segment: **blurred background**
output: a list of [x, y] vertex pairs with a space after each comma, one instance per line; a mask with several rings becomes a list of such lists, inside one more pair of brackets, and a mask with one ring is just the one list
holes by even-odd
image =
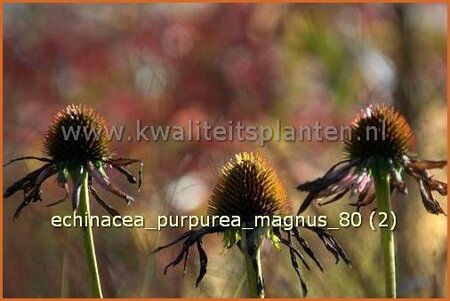
[[[381, 102], [393, 105], [408, 118], [416, 134], [416, 151], [423, 159], [445, 159], [447, 152], [446, 56], [447, 50], [447, 5], [408, 4], [404, 5], [292, 5], [258, 4], [32, 5], [4, 4], [4, 160], [26, 155], [41, 155], [43, 137], [56, 112], [72, 102], [90, 104], [113, 125], [125, 125], [134, 130], [137, 118], [145, 124], [185, 125], [188, 119], [207, 121], [213, 124], [226, 124], [230, 120], [251, 124], [271, 124], [276, 119], [295, 125], [311, 125], [318, 121], [325, 125], [345, 125], [368, 104]], [[306, 195], [295, 190], [297, 184], [320, 176], [342, 157], [340, 142], [272, 142], [262, 148], [256, 143], [229, 142], [114, 142], [113, 146], [118, 155], [145, 160], [143, 189], [139, 193], [119, 175], [112, 178], [137, 200], [130, 206], [111, 195], [103, 194], [121, 214], [144, 215], [150, 224], [160, 214], [204, 214], [208, 198], [222, 164], [237, 152], [247, 150], [260, 151], [273, 164], [283, 180], [295, 210]], [[151, 257], [149, 253], [155, 246], [174, 240], [184, 229], [166, 229], [161, 232], [122, 228], [94, 230], [105, 295], [111, 297], [245, 297], [243, 261], [237, 248], [223, 252], [221, 237], [213, 235], [204, 240], [209, 259], [208, 272], [199, 288], [194, 287], [199, 264], [195, 250], [188, 262], [188, 274], [183, 278], [181, 266], [171, 269], [165, 277], [162, 269], [180, 251], [177, 246]], [[19, 219], [13, 223], [12, 215], [21, 200], [21, 194], [4, 201], [4, 297], [88, 297], [91, 291], [79, 229], [55, 229], [50, 226], [51, 215], [71, 214], [70, 202], [48, 208], [39, 203], [27, 207]], [[396, 241], [398, 261], [398, 289], [400, 297], [445, 297], [447, 290], [447, 217], [426, 214], [416, 183], [409, 183], [409, 197], [394, 196], [398, 222]], [[324, 274], [315, 268], [304, 272], [311, 297], [378, 297], [383, 295], [382, 269], [378, 233], [370, 231], [367, 221], [361, 228], [333, 232], [354, 263], [352, 270], [343, 264], [335, 265], [332, 256], [324, 250], [316, 237], [308, 236], [310, 243], [319, 255], [325, 268]], [[267, 244], [263, 249], [263, 265], [268, 297], [300, 297], [301, 291], [286, 250], [278, 251]], [[23, 161], [4, 170], [4, 188], [41, 164]], [[327, 214], [334, 224], [340, 211], [354, 211], [346, 199], [324, 207], [311, 206], [307, 214]], [[49, 181], [44, 187], [44, 203], [50, 203], [63, 195], [54, 182]], [[436, 178], [446, 180], [446, 170], [436, 170]], [[106, 214], [94, 201], [93, 213]], [[436, 196], [446, 212], [446, 197]], [[366, 222], [370, 212], [370, 207], [361, 210]]]

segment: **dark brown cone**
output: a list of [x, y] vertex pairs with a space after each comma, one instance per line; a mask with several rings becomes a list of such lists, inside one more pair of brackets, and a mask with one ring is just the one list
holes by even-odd
[[93, 109], [85, 106], [71, 104], [56, 115], [54, 122], [49, 127], [44, 143], [44, 152], [56, 162], [69, 162], [67, 161], [78, 162], [97, 161], [111, 156], [112, 154], [109, 148], [109, 140], [105, 131], [106, 127], [106, 123], [102, 116], [98, 115]]
[[289, 215], [292, 210], [288, 201], [287, 195], [281, 182], [276, 173], [271, 167], [259, 154], [247, 153], [244, 152], [236, 155], [235, 161], [228, 162], [222, 169], [222, 173], [214, 189], [209, 203], [208, 212], [211, 215], [240, 216], [243, 221], [253, 221], [255, 216]]
[[392, 107], [381, 105], [373, 106], [371, 105], [363, 111], [361, 115], [355, 119], [351, 125], [351, 132], [350, 137], [346, 137], [344, 150], [349, 158], [353, 160], [362, 160], [366, 161], [370, 158], [379, 158], [396, 160], [401, 158], [403, 155], [407, 155], [413, 145], [413, 133], [406, 119]]

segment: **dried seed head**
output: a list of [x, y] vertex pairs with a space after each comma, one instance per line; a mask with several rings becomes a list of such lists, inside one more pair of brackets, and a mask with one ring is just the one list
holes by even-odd
[[387, 158], [395, 161], [408, 153], [413, 145], [414, 136], [411, 129], [406, 119], [392, 107], [381, 105], [373, 106], [371, 105], [363, 111], [361, 115], [355, 119], [351, 125], [351, 132], [350, 137], [346, 137], [344, 150], [350, 159], [362, 160], [366, 161], [370, 158]]
[[99, 115], [91, 108], [84, 106], [71, 104], [57, 114], [54, 121], [49, 128], [44, 143], [44, 152], [56, 162], [78, 162], [97, 161], [111, 156], [112, 154], [109, 148], [109, 140], [105, 131], [106, 123], [103, 117]]
[[286, 193], [282, 184], [276, 173], [271, 167], [259, 154], [247, 153], [236, 154], [235, 161], [230, 161], [222, 168], [222, 172], [216, 185], [208, 205], [208, 213], [211, 215], [240, 216], [243, 221], [253, 221], [255, 216], [287, 215], [291, 213], [291, 208]]

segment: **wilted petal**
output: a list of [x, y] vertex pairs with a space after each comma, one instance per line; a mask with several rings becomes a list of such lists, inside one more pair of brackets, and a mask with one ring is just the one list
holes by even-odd
[[340, 192], [336, 194], [331, 198], [323, 202], [319, 203], [320, 207], [321, 206], [332, 203], [333, 202], [337, 201], [343, 197], [351, 188], [352, 187], [347, 187]]
[[[200, 237], [196, 242], [199, 255], [200, 267], [198, 276], [196, 280], [196, 286], [197, 288], [205, 275], [207, 271], [207, 267], [208, 259], [206, 253], [203, 248], [202, 245], [202, 238]], [[187, 259], [189, 253], [187, 250], [185, 258]]]
[[[309, 192], [309, 193], [301, 205], [299, 209], [298, 214], [304, 212], [311, 203], [319, 198], [332, 195], [336, 193], [342, 193], [342, 189], [346, 189], [349, 184], [350, 186], [357, 177], [357, 175], [353, 174], [351, 169], [355, 166], [356, 162], [346, 160], [338, 163], [331, 168], [324, 176], [313, 181], [308, 182], [298, 185], [297, 189], [301, 191], [305, 191]], [[338, 168], [340, 164], [344, 164], [344, 165]]]
[[439, 203], [435, 200], [432, 194], [432, 191], [436, 191], [442, 195], [447, 195], [447, 184], [443, 182], [434, 179], [431, 173], [426, 169], [436, 168], [440, 168], [444, 167], [447, 163], [447, 161], [427, 161], [409, 160], [406, 158], [404, 163], [406, 172], [410, 175], [415, 178], [419, 185], [420, 190], [423, 203], [427, 211], [434, 214], [445, 214]]
[[52, 203], [47, 205], [49, 207], [56, 205], [65, 201], [68, 197], [70, 193], [69, 191], [69, 187], [68, 182], [63, 170], [58, 170], [57, 178], [57, 182], [59, 187], [64, 189], [65, 193], [65, 197]]
[[197, 230], [191, 230], [184, 233], [179, 237], [172, 242], [163, 246], [159, 247], [150, 253], [154, 254], [173, 245], [174, 245], [183, 240], [185, 240], [182, 247], [181, 251], [177, 257], [164, 268], [164, 274], [166, 274], [169, 268], [178, 265], [184, 258], [184, 265], [183, 270], [185, 270], [186, 265], [186, 261], [189, 255], [189, 248], [195, 244], [197, 244], [197, 248], [199, 253], [200, 265], [200, 271], [196, 283], [197, 287], [200, 282], [206, 273], [207, 265], [207, 258], [206, 253], [201, 245], [203, 236], [212, 233], [223, 232], [225, 228], [219, 227], [204, 227]]
[[393, 169], [390, 170], [391, 183], [395, 188], [395, 189], [403, 194], [407, 194], [407, 188], [405, 183], [397, 171]]
[[20, 215], [22, 210], [32, 202], [32, 196], [30, 195], [26, 195], [25, 194], [24, 199], [16, 210], [13, 216], [13, 218], [14, 220], [18, 218]]
[[49, 163], [30, 173], [28, 175], [21, 179], [17, 181], [12, 185], [8, 188], [6, 190], [4, 193], [3, 197], [6, 198], [10, 197], [18, 191], [27, 189], [27, 187], [32, 186], [36, 183], [38, 176], [44, 171], [54, 164]]
[[289, 231], [285, 231], [288, 233], [288, 239], [283, 238], [280, 232], [274, 230], [275, 234], [283, 245], [285, 245], [289, 250], [291, 252], [300, 259], [305, 267], [309, 270], [310, 270], [310, 268], [304, 257], [296, 248], [292, 243], [291, 235]]
[[314, 261], [321, 271], [323, 271], [323, 268], [320, 262], [310, 247], [307, 241], [303, 238], [302, 238], [298, 229], [294, 227], [292, 230], [295, 237], [302, 248], [310, 258]]
[[29, 205], [30, 203], [40, 201], [42, 200], [41, 195], [41, 186], [44, 181], [48, 178], [56, 174], [57, 170], [56, 165], [52, 164], [48, 164], [39, 169], [32, 173], [36, 173], [31, 177], [29, 178], [28, 182], [21, 187], [24, 193], [24, 199], [16, 210], [14, 214], [14, 219], [18, 218], [23, 208]]
[[297, 215], [298, 215], [304, 212], [315, 199], [317, 198], [318, 192], [310, 192], [306, 197], [300, 207], [297, 213]]
[[[128, 166], [132, 164], [139, 163], [138, 178], [138, 190], [140, 190], [142, 183], [143, 163], [143, 161], [137, 159], [121, 158], [112, 158], [104, 161], [106, 163], [117, 169], [121, 172], [123, 173], [124, 169], [118, 169], [121, 167]], [[129, 180], [131, 179], [128, 174], [124, 174], [128, 177], [128, 181], [132, 183], [136, 183], [136, 181], [133, 182]], [[125, 172], [129, 173], [126, 169]], [[133, 179], [135, 179], [134, 176]]]
[[351, 164], [346, 164], [339, 168], [336, 167], [342, 164], [350, 162], [348, 161], [343, 161], [334, 165], [330, 170], [326, 172], [324, 176], [316, 179], [316, 180], [306, 182], [298, 185], [296, 190], [311, 192], [317, 191], [321, 191], [328, 187], [332, 184], [336, 183], [345, 177], [350, 169], [355, 165]]
[[356, 209], [358, 212], [361, 207], [366, 206], [372, 203], [375, 199], [375, 190], [374, 190], [372, 181], [369, 181], [364, 188], [364, 190], [359, 193], [357, 200], [355, 203], [350, 203], [351, 206], [356, 206]]
[[447, 160], [438, 161], [422, 160], [424, 161], [418, 160], [410, 160], [410, 166], [414, 169], [423, 169], [421, 170], [430, 169], [436, 169], [445, 167], [447, 164]]
[[76, 178], [73, 184], [72, 199], [72, 206], [74, 211], [78, 208], [80, 201], [82, 184], [83, 178], [82, 180], [83, 169], [83, 165], [82, 167], [81, 165], [79, 174]]
[[22, 157], [14, 159], [9, 161], [5, 164], [2, 166], [5, 167], [15, 162], [25, 160], [37, 160], [43, 162], [51, 163], [52, 161], [53, 160], [44, 157], [26, 156], [24, 157]]
[[327, 232], [324, 228], [314, 227], [307, 227], [307, 229], [309, 229], [317, 234], [324, 244], [328, 251], [333, 254], [335, 258], [337, 263], [339, 262], [339, 258], [342, 258], [346, 264], [351, 265], [351, 262], [347, 256], [345, 252], [340, 245], [334, 238], [334, 237]]
[[445, 213], [438, 202], [433, 198], [431, 191], [425, 184], [422, 180], [419, 180], [419, 186], [423, 203], [426, 209], [429, 213], [436, 214], [441, 214], [439, 213], [446, 215]]
[[292, 244], [290, 233], [288, 232], [289, 235], [288, 238], [287, 244], [286, 244], [289, 248], [290, 255], [292, 267], [293, 267], [295, 271], [300, 282], [303, 296], [306, 297], [308, 292], [306, 282], [302, 274], [299, 266], [297, 261], [297, 257], [299, 257], [307, 268], [310, 269], [305, 260], [301, 254]]
[[442, 182], [431, 178], [432, 179], [428, 179], [427, 184], [431, 191], [438, 191], [438, 193], [444, 196], [448, 195], [447, 194], [447, 183]]
[[189, 257], [190, 248], [189, 250], [189, 247], [186, 251], [185, 258], [184, 256], [183, 271], [183, 277], [185, 276], [187, 268], [187, 261]]
[[133, 183], [131, 184], [136, 184], [137, 182], [137, 180], [126, 168], [118, 166], [113, 166], [113, 168], [114, 168], [127, 177], [128, 182]]
[[291, 249], [289, 249], [290, 253], [291, 262], [292, 266], [294, 269], [300, 282], [303, 296], [306, 297], [308, 292], [306, 283], [304, 278], [300, 270], [296, 257], [294, 253]]
[[105, 201], [101, 198], [97, 191], [91, 186], [90, 185], [90, 190], [92, 194], [98, 203], [112, 216], [120, 216], [120, 214], [111, 206]]
[[151, 254], [154, 254], [173, 245], [174, 245], [190, 236], [195, 234], [198, 230], [190, 230], [185, 232], [173, 241], [168, 244], [161, 246], [160, 246], [151, 252]]
[[107, 176], [102, 174], [95, 168], [91, 162], [90, 161], [88, 165], [89, 167], [89, 173], [92, 175], [96, 182], [106, 190], [126, 200], [127, 204], [131, 203], [131, 202], [135, 200], [130, 196], [122, 191], [113, 184], [111, 182]]

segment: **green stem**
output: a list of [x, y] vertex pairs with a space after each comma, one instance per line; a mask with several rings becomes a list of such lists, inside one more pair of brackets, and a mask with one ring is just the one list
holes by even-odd
[[68, 279], [68, 265], [67, 260], [68, 262], [68, 256], [66, 252], [64, 252], [63, 258], [62, 271], [61, 288], [61, 292], [60, 297], [63, 298], [68, 298], [69, 296], [69, 283], [67, 277]]
[[246, 274], [243, 274], [239, 282], [237, 287], [232, 296], [232, 298], [238, 298], [238, 297], [242, 290], [243, 286], [245, 282], [246, 276]]
[[384, 166], [378, 165], [372, 169], [375, 186], [378, 211], [380, 213], [386, 213], [386, 223], [389, 227], [380, 227], [381, 235], [381, 247], [383, 255], [385, 281], [386, 297], [391, 298], [396, 298], [396, 278], [395, 255], [394, 236], [393, 231], [389, 228], [392, 224], [390, 197], [390, 181], [388, 169]]
[[[88, 267], [92, 284], [92, 288], [94, 296], [98, 298], [103, 298], [100, 277], [97, 262], [92, 228], [89, 224], [82, 228], [83, 232], [87, 258]], [[91, 217], [89, 201], [88, 174], [85, 170], [82, 174], [82, 182], [80, 196], [79, 214], [84, 218], [85, 216], [89, 222]]]
[[259, 231], [256, 229], [254, 230], [243, 230], [241, 237], [241, 249], [244, 255], [245, 259], [246, 268], [248, 284], [250, 298], [264, 298], [265, 294], [264, 285], [262, 274], [262, 269], [260, 251], [261, 239]]

